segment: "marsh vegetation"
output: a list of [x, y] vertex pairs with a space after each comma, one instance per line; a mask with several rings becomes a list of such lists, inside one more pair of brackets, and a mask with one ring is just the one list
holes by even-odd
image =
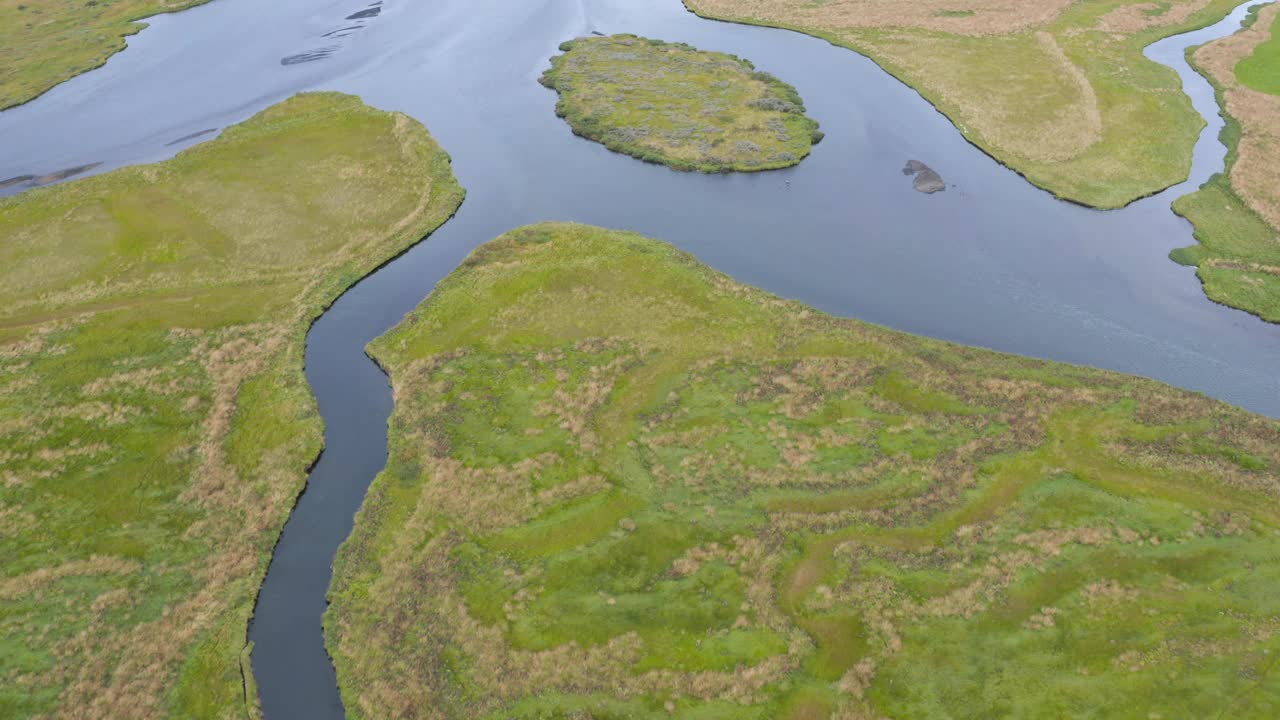
[[146, 27], [137, 20], [156, 14], [179, 11], [209, 1], [205, 0], [0, 0], [0, 70], [0, 110], [27, 102], [67, 79], [100, 66], [111, 56], [125, 47], [125, 38]]
[[564, 54], [554, 57], [540, 81], [560, 94], [556, 109], [577, 134], [599, 142], [612, 150], [677, 169], [713, 172], [770, 170], [798, 164], [822, 136], [817, 123], [806, 116], [803, 102], [793, 87], [755, 68], [746, 60], [721, 53], [703, 52], [681, 43], [670, 43], [627, 35], [580, 38], [560, 45]]
[[269, 108], [211, 141], [159, 164], [135, 166], [0, 201], [0, 516], [0, 717], [246, 717], [255, 705], [244, 633], [271, 550], [321, 444], [321, 422], [301, 369], [307, 326], [347, 287], [445, 221], [462, 200], [447, 157], [417, 121], [366, 107], [352, 96], [304, 94]]
[[832, 317], [744, 286], [658, 241], [578, 224], [523, 227], [481, 247], [414, 312], [370, 348], [392, 377], [395, 400], [388, 465], [375, 481], [336, 564], [326, 631], [349, 716], [480, 718], [786, 718], [1098, 716], [1120, 708], [1133, 717], [1273, 717], [1280, 708], [1274, 670], [1280, 651], [1280, 511], [1280, 425], [1211, 400], [1133, 377], [961, 347]]
[[1142, 49], [1155, 40], [1216, 22], [1240, 0], [1095, 0], [1088, 2], [1065, 0], [844, 0], [816, 3], [805, 0], [684, 0], [689, 9], [708, 17], [799, 30], [862, 53], [913, 87], [949, 117], [969, 140], [1037, 185], [1063, 198], [1095, 207], [1116, 208], [1185, 180], [1191, 167], [1192, 149], [1204, 122], [1183, 93], [1177, 73], [1142, 56]]
[[1280, 81], [1280, 21], [1280, 5], [1272, 4], [1256, 9], [1242, 32], [1204, 45], [1190, 53], [1190, 61], [1215, 85], [1226, 124], [1221, 137], [1229, 149], [1224, 173], [1216, 175], [1196, 193], [1177, 199], [1173, 209], [1193, 222], [1198, 245], [1174, 250], [1173, 259], [1194, 266], [1210, 299], [1248, 311], [1272, 322], [1280, 322]]

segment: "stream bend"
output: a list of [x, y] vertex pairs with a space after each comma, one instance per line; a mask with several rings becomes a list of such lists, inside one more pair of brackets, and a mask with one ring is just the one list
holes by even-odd
[[[1169, 250], [1193, 243], [1189, 225], [1170, 211], [1169, 203], [1221, 169], [1224, 150], [1216, 138], [1222, 123], [1210, 85], [1186, 65], [1183, 48], [1235, 31], [1248, 2], [1214, 27], [1155, 43], [1146, 54], [1177, 69], [1193, 102], [1207, 120], [1187, 182], [1118, 211], [1099, 212], [1055, 200], [970, 145], [930, 104], [863, 56], [795, 32], [703, 20], [686, 11], [678, 0], [440, 0], [430, 3], [384, 0], [377, 16], [347, 20], [369, 6], [370, 0], [221, 0], [157, 19], [103, 67], [62, 84], [29, 104], [0, 113], [0, 179], [101, 163], [86, 173], [162, 159], [301, 90], [335, 90], [356, 94], [375, 107], [404, 112], [422, 121], [453, 158], [454, 172], [469, 194], [458, 214], [426, 241], [351, 288], [313, 325], [307, 337], [306, 372], [326, 425], [326, 447], [275, 549], [251, 628], [253, 668], [266, 718], [342, 718], [343, 710], [320, 627], [335, 549], [347, 537], [370, 480], [385, 465], [391, 398], [386, 378], [364, 353], [365, 345], [397, 322], [475, 247], [518, 225], [561, 219], [630, 230], [671, 242], [736, 279], [837, 314], [950, 341], [1143, 375], [1280, 418], [1280, 328], [1206, 299], [1192, 270], [1168, 261]], [[535, 82], [562, 40], [594, 31], [634, 33], [742, 56], [795, 86], [827, 138], [796, 168], [762, 174], [715, 176], [680, 173], [639, 162], [574, 136], [553, 111], [556, 95]], [[954, 186], [925, 197], [900, 172], [907, 159], [924, 160]]]

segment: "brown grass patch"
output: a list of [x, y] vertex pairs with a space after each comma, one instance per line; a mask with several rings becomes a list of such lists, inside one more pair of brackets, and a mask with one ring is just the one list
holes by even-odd
[[1022, 31], [1047, 23], [1072, 4], [1073, 0], [914, 0], [908, 3], [897, 0], [834, 0], [818, 3], [807, 0], [695, 0], [692, 4], [708, 15], [749, 17], [756, 20], [839, 29], [864, 28], [912, 28], [967, 35], [993, 35]]
[[1251, 28], [1203, 46], [1196, 51], [1195, 61], [1224, 91], [1225, 111], [1239, 122], [1242, 132], [1239, 142], [1237, 159], [1229, 174], [1232, 186], [1248, 206], [1275, 228], [1280, 228], [1280, 96], [1257, 91], [1243, 85], [1236, 78], [1235, 67], [1238, 62], [1251, 54], [1257, 46], [1268, 40], [1280, 14], [1280, 5], [1272, 4], [1259, 11], [1257, 20]]

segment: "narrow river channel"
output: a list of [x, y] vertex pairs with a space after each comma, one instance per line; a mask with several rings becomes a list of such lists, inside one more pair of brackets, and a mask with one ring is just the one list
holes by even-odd
[[[1148, 376], [1280, 417], [1280, 328], [1206, 300], [1192, 271], [1166, 260], [1169, 249], [1192, 243], [1189, 225], [1171, 213], [1168, 204], [1222, 168], [1223, 151], [1213, 90], [1184, 64], [1183, 49], [1235, 30], [1245, 7], [1212, 28], [1156, 43], [1147, 54], [1177, 69], [1197, 108], [1208, 120], [1189, 182], [1119, 211], [1098, 212], [1055, 200], [982, 154], [926, 102], [863, 57], [796, 33], [700, 20], [674, 0], [436, 0], [430, 4], [405, 0], [219, 0], [184, 13], [159, 17], [104, 67], [63, 84], [30, 104], [0, 114], [0, 179], [101, 162], [95, 171], [160, 159], [213, 135], [190, 135], [228, 125], [302, 89], [333, 89], [357, 94], [376, 107], [405, 112], [422, 121], [453, 157], [455, 171], [469, 194], [459, 214], [434, 235], [345, 294], [313, 327], [307, 339], [307, 374], [326, 424], [326, 448], [277, 546], [251, 628], [254, 669], [266, 718], [338, 718], [344, 715], [320, 628], [332, 560], [374, 475], [384, 466], [391, 399], [386, 378], [364, 354], [365, 345], [397, 322], [477, 245], [518, 225], [545, 220], [570, 220], [638, 231], [674, 243], [737, 279], [838, 314], [948, 340]], [[738, 54], [796, 86], [828, 136], [810, 158], [791, 170], [744, 176], [687, 175], [633, 160], [576, 137], [553, 113], [555, 95], [535, 82], [560, 41], [591, 32], [630, 32]], [[927, 162], [953, 186], [934, 196], [917, 194], [899, 170], [909, 158]]]

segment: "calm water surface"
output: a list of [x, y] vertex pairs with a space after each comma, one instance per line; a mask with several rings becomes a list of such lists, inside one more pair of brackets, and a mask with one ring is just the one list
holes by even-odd
[[[740, 280], [842, 315], [953, 341], [1144, 375], [1280, 417], [1280, 328], [1205, 300], [1193, 271], [1166, 260], [1169, 249], [1192, 243], [1190, 228], [1168, 205], [1222, 167], [1213, 91], [1183, 63], [1181, 49], [1238, 28], [1243, 8], [1218, 27], [1152, 45], [1147, 54], [1178, 69], [1197, 108], [1209, 117], [1190, 182], [1117, 212], [1097, 212], [1055, 200], [979, 152], [919, 96], [858, 55], [799, 34], [700, 20], [674, 0], [384, 0], [220, 0], [179, 14], [159, 17], [104, 67], [61, 85], [29, 105], [0, 113], [0, 179], [102, 162], [94, 171], [162, 159], [226, 126], [300, 90], [331, 89], [358, 94], [375, 107], [406, 112], [423, 122], [454, 158], [454, 169], [469, 195], [457, 217], [406, 255], [356, 286], [316, 323], [308, 338], [307, 373], [325, 419], [327, 447], [277, 547], [250, 634], [255, 644], [253, 664], [267, 718], [338, 718], [343, 713], [320, 630], [331, 561], [373, 476], [384, 466], [390, 398], [386, 379], [363, 354], [365, 344], [395, 323], [475, 246], [515, 226], [545, 220], [570, 220], [637, 231], [672, 242]], [[798, 168], [756, 175], [712, 176], [678, 173], [615, 154], [574, 136], [553, 113], [555, 94], [535, 83], [560, 41], [591, 32], [631, 32], [738, 54], [795, 85], [828, 136]], [[953, 185], [933, 197], [916, 193], [900, 171], [907, 159], [922, 159]]]

